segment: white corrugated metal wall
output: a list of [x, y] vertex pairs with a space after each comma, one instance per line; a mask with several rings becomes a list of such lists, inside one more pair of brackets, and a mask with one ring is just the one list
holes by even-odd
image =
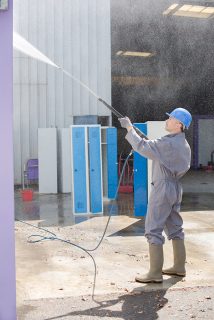
[[[57, 64], [85, 83], [95, 92], [109, 103], [111, 103], [111, 81], [110, 24], [110, 0], [45, 0], [41, 1], [35, 0], [15, 0], [14, 5], [14, 30], [22, 36]], [[14, 145], [15, 183], [21, 183], [23, 166], [28, 158], [37, 158], [38, 154], [37, 145], [37, 129], [48, 127], [68, 127], [72, 122], [72, 116], [85, 115], [111, 116], [109, 110], [99, 102], [82, 87], [63, 74], [62, 71], [28, 57], [14, 50]]]

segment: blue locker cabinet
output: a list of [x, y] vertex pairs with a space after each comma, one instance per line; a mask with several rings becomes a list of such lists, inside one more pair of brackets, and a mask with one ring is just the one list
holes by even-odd
[[110, 199], [114, 199], [116, 194], [118, 182], [118, 173], [117, 154], [117, 129], [112, 127], [113, 128], [107, 128], [107, 165], [108, 185], [108, 198]]
[[[147, 159], [143, 157], [136, 152], [134, 152], [134, 215], [137, 216], [145, 216], [147, 211], [148, 195], [148, 174], [147, 163]], [[147, 135], [147, 124], [145, 123], [135, 123], [135, 126], [139, 128], [143, 133]]]
[[[71, 128], [71, 138], [72, 176], [73, 204], [74, 214], [96, 214], [103, 213], [103, 196], [104, 184], [107, 192], [107, 197], [114, 200], [116, 193], [118, 181], [117, 158], [117, 129], [112, 127], [102, 128], [106, 140], [105, 141], [103, 146], [101, 147], [101, 125], [73, 125]], [[102, 150], [103, 152], [103, 162], [102, 159]]]
[[103, 212], [103, 205], [102, 196], [103, 192], [102, 187], [101, 161], [101, 131], [100, 127], [88, 127], [89, 149], [89, 169], [90, 191], [90, 212], [95, 213], [99, 213]]
[[87, 189], [87, 185], [86, 166], [87, 165], [86, 160], [86, 142], [87, 144], [86, 135], [86, 127], [72, 127], [72, 152], [73, 174], [73, 199], [74, 213], [88, 213]]

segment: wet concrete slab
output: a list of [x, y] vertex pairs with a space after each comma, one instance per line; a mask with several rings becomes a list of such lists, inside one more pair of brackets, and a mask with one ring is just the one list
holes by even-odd
[[[187, 259], [187, 277], [183, 279], [165, 276], [163, 284], [146, 286], [135, 283], [134, 279], [137, 274], [147, 272], [149, 265], [148, 248], [147, 243], [143, 235], [144, 220], [122, 215], [112, 217], [106, 235], [101, 246], [93, 254], [96, 260], [98, 271], [96, 290], [96, 294], [108, 294], [112, 292], [131, 291], [136, 287], [140, 290], [162, 289], [170, 286], [177, 287], [185, 287], [201, 285], [214, 285], [213, 267], [214, 263], [213, 247], [214, 233], [213, 217], [214, 211], [199, 211], [183, 212], [184, 224], [186, 235]], [[91, 293], [93, 287], [94, 267], [91, 259], [85, 252], [67, 244], [57, 241], [48, 241], [32, 244], [26, 242], [29, 235], [36, 234], [41, 234], [42, 230], [36, 230], [17, 221], [16, 226], [17, 271], [18, 291], [24, 299], [33, 299], [65, 297]], [[68, 226], [53, 226], [47, 228], [62, 239], [68, 239], [74, 243], [85, 248], [92, 249], [98, 244], [103, 232], [108, 218], [99, 216]], [[164, 247], [165, 257], [165, 266], [171, 265], [172, 259], [172, 252], [171, 243], [167, 241]], [[26, 220], [40, 227], [41, 220]]]

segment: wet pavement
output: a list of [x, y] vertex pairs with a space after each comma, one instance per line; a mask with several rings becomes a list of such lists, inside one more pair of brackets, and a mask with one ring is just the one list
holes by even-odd
[[[23, 201], [19, 190], [17, 190], [15, 194], [15, 215], [16, 219], [23, 220], [41, 220], [39, 225], [43, 227], [50, 226], [67, 226], [80, 223], [86, 220], [93, 218], [97, 216], [103, 216], [103, 214], [87, 215], [73, 215], [71, 194], [43, 195], [40, 194], [36, 191], [34, 191], [33, 201]], [[108, 201], [104, 202], [104, 216], [109, 214], [110, 212], [112, 216], [119, 215], [126, 215], [133, 216], [133, 194], [120, 194], [117, 201]]]
[[[105, 237], [100, 247], [91, 253], [94, 258], [97, 269], [97, 274], [95, 290], [95, 298], [100, 301], [106, 301], [107, 307], [100, 308], [90, 299], [93, 290], [95, 265], [90, 256], [84, 251], [60, 241], [45, 241], [32, 244], [27, 242], [29, 236], [37, 234], [47, 235], [47, 233], [17, 221], [16, 226], [17, 302], [19, 320], [72, 319], [97, 319], [101, 318], [126, 319], [157, 319], [158, 315], [162, 319], [188, 319], [192, 318], [203, 319], [212, 319], [213, 311], [214, 287], [214, 276], [213, 272], [214, 258], [213, 244], [214, 240], [213, 204], [214, 195], [211, 188], [209, 192], [184, 192], [182, 207], [182, 212], [186, 237], [187, 259], [186, 265], [187, 273], [186, 278], [164, 276], [163, 284], [144, 285], [135, 283], [134, 278], [138, 273], [146, 273], [149, 267], [148, 246], [144, 236], [144, 218], [134, 217], [133, 212], [133, 194], [120, 194], [117, 201], [104, 203], [104, 215], [88, 216], [73, 216], [70, 194], [46, 195], [40, 195], [35, 191], [33, 201], [27, 202], [22, 201], [19, 190], [15, 194], [15, 208], [16, 218], [39, 227], [44, 227], [53, 232], [61, 239], [66, 239], [79, 246], [92, 250], [96, 247], [100, 240], [108, 220], [108, 215], [111, 210], [112, 216]], [[168, 267], [172, 262], [172, 243], [166, 240], [164, 247], [164, 265]], [[182, 294], [188, 294], [189, 298], [186, 302], [182, 299]], [[188, 188], [189, 179], [184, 185]], [[150, 314], [147, 305], [152, 308]], [[128, 312], [127, 306], [133, 310]]]
[[[103, 215], [72, 215], [72, 203], [71, 194], [43, 195], [39, 195], [37, 191], [34, 192], [34, 197], [32, 201], [22, 201], [21, 195], [19, 191], [16, 191], [15, 198], [15, 219], [32, 221], [39, 220], [39, 226], [43, 227], [54, 226], [68, 226], [80, 223], [89, 219], [91, 219], [97, 216], [103, 216]], [[189, 211], [214, 210], [214, 194], [210, 193], [192, 193], [184, 193], [181, 210], [184, 212]], [[104, 217], [110, 213], [112, 216], [125, 215], [132, 217], [134, 217], [133, 208], [133, 194], [119, 194], [117, 201], [109, 201], [104, 203]], [[136, 232], [139, 233], [139, 224], [136, 224]]]
[[[17, 219], [24, 220], [40, 220], [39, 224], [44, 227], [49, 226], [67, 226], [80, 223], [99, 215], [72, 215], [72, 203], [71, 194], [63, 194], [51, 195], [39, 194], [37, 190], [37, 186], [34, 186], [34, 196], [33, 201], [27, 202], [22, 201], [19, 188], [15, 191], [15, 215]], [[203, 171], [190, 171], [181, 179], [184, 191], [182, 205], [182, 211], [214, 210], [214, 171], [209, 172]], [[123, 215], [134, 216], [133, 209], [133, 194], [124, 194], [120, 193], [118, 196], [117, 201], [108, 201], [104, 202], [104, 215], [109, 215], [110, 211], [112, 216]]]

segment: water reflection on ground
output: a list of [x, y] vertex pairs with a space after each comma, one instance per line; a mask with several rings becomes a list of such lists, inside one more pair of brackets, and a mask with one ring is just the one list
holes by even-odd
[[[31, 221], [40, 220], [40, 226], [66, 226], [80, 223], [99, 215], [100, 214], [90, 215], [73, 215], [71, 194], [44, 195], [40, 195], [36, 192], [34, 193], [34, 197], [32, 201], [23, 201], [18, 190], [15, 193], [15, 219]], [[187, 193], [183, 195], [182, 211], [193, 211], [214, 210], [213, 194], [207, 193]], [[133, 194], [119, 194], [118, 199], [104, 202], [104, 215], [123, 215], [134, 216]]]

